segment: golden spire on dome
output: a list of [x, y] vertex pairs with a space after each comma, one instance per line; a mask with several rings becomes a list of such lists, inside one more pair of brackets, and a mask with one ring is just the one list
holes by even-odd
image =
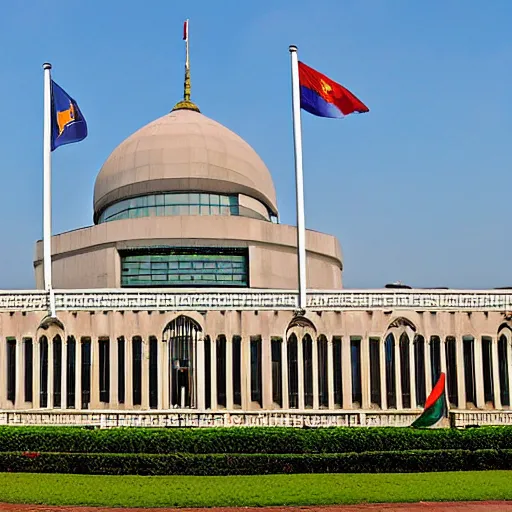
[[191, 83], [190, 74], [189, 51], [189, 33], [188, 29], [189, 21], [188, 18], [184, 23], [183, 39], [185, 42], [186, 53], [185, 72], [184, 91], [184, 95], [183, 100], [179, 101], [174, 107], [171, 111], [182, 110], [190, 110], [200, 112], [199, 108], [191, 100]]

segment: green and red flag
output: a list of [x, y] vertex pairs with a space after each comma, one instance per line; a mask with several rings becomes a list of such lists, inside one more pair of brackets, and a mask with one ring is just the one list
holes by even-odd
[[445, 396], [445, 373], [441, 373], [439, 378], [436, 384], [432, 390], [426, 401], [423, 413], [412, 423], [411, 427], [419, 428], [432, 426], [442, 419], [446, 414], [447, 410]]

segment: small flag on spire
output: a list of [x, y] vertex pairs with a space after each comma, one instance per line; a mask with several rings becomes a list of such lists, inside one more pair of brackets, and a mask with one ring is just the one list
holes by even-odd
[[188, 42], [188, 19], [184, 22], [183, 33], [183, 40]]

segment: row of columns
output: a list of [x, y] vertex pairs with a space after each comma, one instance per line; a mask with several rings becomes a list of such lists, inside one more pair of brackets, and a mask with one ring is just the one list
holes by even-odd
[[[109, 402], [100, 402], [99, 339], [84, 338], [75, 339], [75, 408], [82, 408], [82, 341], [91, 341], [90, 398], [89, 409], [139, 408], [133, 402], [133, 336], [125, 337], [124, 404], [119, 403], [118, 388], [118, 341], [109, 341]], [[14, 404], [7, 399], [7, 371], [0, 371], [2, 391], [0, 399], [0, 408], [41, 409], [41, 339], [33, 341], [33, 357], [32, 402], [25, 402], [25, 340], [16, 340], [16, 379]], [[161, 410], [171, 409], [170, 390], [169, 342], [158, 341], [157, 408]], [[272, 398], [272, 359], [270, 338], [261, 339], [261, 407], [266, 410], [279, 408]], [[193, 393], [192, 407], [205, 411], [205, 340], [200, 336], [195, 345], [194, 368], [196, 387]], [[258, 404], [251, 403], [251, 367], [250, 338], [241, 340], [241, 409], [248, 410], [257, 408]], [[343, 409], [351, 409], [354, 405], [352, 399], [352, 364], [350, 338], [341, 339], [341, 363]], [[360, 338], [361, 409], [371, 408], [370, 369], [370, 337]], [[474, 369], [475, 389], [475, 406], [480, 409], [485, 407], [484, 386], [484, 375], [481, 338], [474, 338]], [[465, 373], [463, 337], [456, 337], [457, 408], [464, 409], [468, 406], [466, 402]], [[141, 389], [141, 410], [150, 409], [149, 349], [150, 339], [142, 340]], [[226, 336], [226, 410], [234, 409], [233, 365], [233, 339]], [[394, 336], [396, 409], [403, 409], [400, 341], [401, 331], [390, 331]], [[494, 337], [491, 343], [493, 395], [494, 408], [502, 409], [500, 389], [498, 339]], [[327, 385], [328, 409], [336, 409], [334, 393], [334, 345], [332, 338], [327, 340]], [[281, 375], [282, 409], [289, 409], [288, 344], [284, 339], [281, 344]], [[210, 382], [211, 410], [217, 410], [217, 338], [212, 336], [210, 356]], [[379, 340], [380, 360], [380, 405], [383, 410], [388, 409], [386, 378], [386, 337]], [[417, 406], [414, 337], [408, 333], [409, 341], [408, 349], [411, 409]], [[48, 337], [48, 364], [47, 409], [54, 408], [54, 338]], [[67, 365], [68, 339], [61, 337], [61, 408], [67, 408]], [[313, 397], [313, 409], [319, 409], [319, 383], [318, 340], [312, 337]], [[302, 337], [298, 337], [298, 409], [305, 409], [304, 374], [304, 359]], [[427, 397], [432, 388], [431, 369], [431, 337], [425, 336], [424, 353], [425, 389]], [[446, 339], [440, 338], [440, 364], [442, 372], [447, 372]], [[507, 338], [507, 366], [509, 389], [512, 384], [512, 345]], [[0, 368], [7, 369], [6, 343], [0, 352]]]

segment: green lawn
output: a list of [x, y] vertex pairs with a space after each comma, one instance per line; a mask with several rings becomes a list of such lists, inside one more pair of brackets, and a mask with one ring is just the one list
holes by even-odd
[[368, 502], [401, 502], [463, 500], [512, 500], [512, 471], [487, 471], [482, 472], [427, 473], [415, 474], [322, 474], [208, 477], [184, 476], [145, 477], [137, 476], [103, 476], [46, 474], [0, 473], [0, 502], [37, 503], [56, 505], [73, 505], [151, 507], [175, 506], [180, 507], [301, 505], [338, 504]]

